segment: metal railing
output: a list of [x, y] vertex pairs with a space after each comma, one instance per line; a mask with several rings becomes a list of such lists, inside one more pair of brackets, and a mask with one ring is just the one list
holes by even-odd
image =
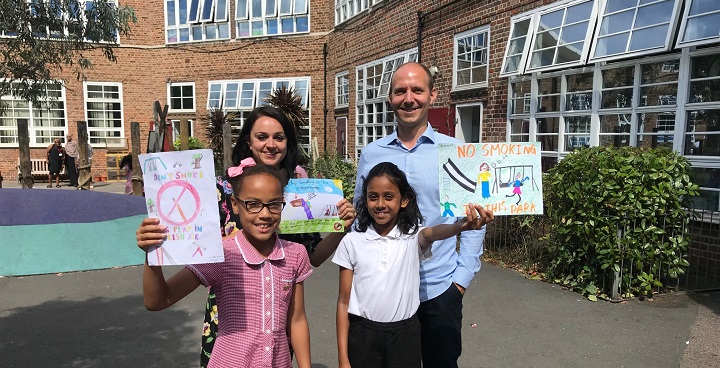
[[[662, 282], [663, 287], [654, 287], [653, 291], [660, 292], [667, 288], [683, 291], [698, 291], [720, 289], [720, 212], [706, 211], [693, 211], [694, 218], [686, 225], [690, 235], [687, 253], [683, 255], [689, 264], [684, 273], [674, 277], [670, 271], [673, 267], [660, 257], [653, 254], [645, 254], [646, 250], [642, 250], [641, 258], [646, 260], [645, 265], [629, 259], [622, 260], [620, 272], [616, 273], [608, 269], [608, 275], [604, 279], [613, 285], [597, 285], [606, 290], [612, 290], [612, 299], [620, 299], [627, 289], [624, 282], [643, 272]], [[548, 220], [543, 216], [522, 216], [516, 217], [504, 216], [497, 218], [487, 229], [485, 243], [485, 257], [495, 262], [515, 268], [520, 268], [527, 272], [542, 272], [549, 262], [548, 235], [551, 229]], [[632, 241], [643, 242], [643, 230], [638, 222], [630, 219], [616, 223], [618, 248]], [[678, 234], [674, 232], [683, 231], [682, 227], [662, 225], [662, 219], [657, 227], [670, 229], [662, 235], [659, 241], [667, 242]]]

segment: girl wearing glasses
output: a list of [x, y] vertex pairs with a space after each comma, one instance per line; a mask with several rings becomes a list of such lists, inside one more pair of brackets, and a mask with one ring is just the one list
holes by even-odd
[[[232, 156], [234, 165], [239, 165], [243, 159], [253, 158], [255, 162], [272, 166], [281, 170], [288, 178], [307, 177], [297, 164], [299, 156], [298, 139], [293, 125], [283, 110], [268, 106], [255, 108], [247, 117], [234, 147]], [[344, 233], [332, 233], [322, 239], [316, 232], [311, 234], [281, 234], [280, 238], [304, 245], [309, 256], [311, 265], [317, 267], [330, 257], [343, 237]], [[214, 288], [210, 288], [206, 305], [205, 319], [201, 341], [200, 367], [207, 367], [217, 336], [218, 326], [222, 317], [219, 313], [216, 300], [220, 292]], [[239, 229], [239, 218], [231, 209], [233, 204], [232, 199], [233, 189], [227, 178], [218, 177], [217, 185], [222, 236], [229, 236]], [[339, 216], [345, 223], [345, 228], [349, 229], [355, 218], [355, 209], [349, 201], [342, 199], [337, 205]], [[137, 242], [141, 245], [143, 233], [154, 231], [152, 227], [160, 223], [158, 219], [151, 219], [141, 225], [137, 232]]]
[[[299, 368], [311, 368], [309, 329], [305, 312], [303, 281], [313, 273], [304, 245], [282, 240], [276, 234], [284, 205], [283, 199], [284, 175], [272, 166], [262, 165], [255, 166], [253, 159], [249, 158], [242, 161], [240, 165], [228, 171], [234, 194], [231, 198], [233, 212], [238, 215], [242, 229], [223, 240], [225, 262], [189, 265], [166, 281], [160, 266], [149, 266], [145, 263], [143, 277], [143, 290], [145, 306], [150, 310], [162, 310], [181, 300], [200, 285], [215, 287], [218, 292], [218, 308], [223, 316], [223, 323], [219, 325], [218, 337], [208, 367], [292, 367], [290, 346], [294, 351]], [[164, 226], [154, 225], [157, 231], [144, 234], [146, 238], [155, 240], [154, 245], [161, 243], [165, 236]], [[147, 251], [151, 242], [146, 240], [140, 247]]]

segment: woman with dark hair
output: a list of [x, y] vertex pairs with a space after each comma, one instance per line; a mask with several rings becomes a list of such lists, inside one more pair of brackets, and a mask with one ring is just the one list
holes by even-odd
[[[258, 164], [264, 164], [276, 167], [288, 178], [297, 178], [297, 161], [299, 152], [298, 141], [293, 125], [283, 110], [269, 106], [263, 106], [255, 109], [248, 115], [239, 134], [232, 155], [233, 165], [239, 165], [242, 160], [251, 157]], [[279, 234], [282, 239], [302, 244], [306, 247], [311, 264], [317, 267], [330, 257], [337, 247], [345, 233], [332, 233], [322, 239], [318, 233], [309, 234]], [[218, 315], [215, 290], [210, 287], [206, 309], [202, 340], [201, 367], [207, 367], [218, 331], [218, 323], [223, 317]], [[220, 212], [221, 230], [223, 237], [232, 235], [238, 228], [239, 218], [233, 213], [231, 199], [233, 192], [226, 176], [217, 178], [217, 184]], [[344, 199], [337, 203], [338, 213], [348, 232], [355, 218], [355, 209], [349, 201]], [[153, 232], [160, 221], [154, 224], [149, 224], [145, 227], [141, 226], [137, 234], [139, 242], [145, 232]]]

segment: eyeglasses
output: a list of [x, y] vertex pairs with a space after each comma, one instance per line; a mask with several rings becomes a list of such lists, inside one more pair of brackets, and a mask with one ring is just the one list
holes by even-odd
[[248, 213], [252, 213], [252, 214], [261, 212], [264, 207], [267, 207], [270, 212], [276, 214], [280, 214], [285, 206], [286, 203], [283, 201], [274, 201], [266, 203], [258, 200], [243, 200], [237, 197], [238, 196], [233, 196], [237, 201], [243, 204]]

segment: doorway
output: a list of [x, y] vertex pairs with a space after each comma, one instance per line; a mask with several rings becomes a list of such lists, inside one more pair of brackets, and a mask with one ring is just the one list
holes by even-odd
[[483, 107], [482, 103], [478, 103], [474, 104], [465, 104], [456, 106], [456, 117], [455, 121], [456, 125], [455, 134], [456, 138], [466, 143], [480, 143], [482, 139], [482, 119]]
[[348, 158], [347, 153], [347, 116], [343, 116], [339, 117], [336, 117], [336, 140], [337, 154], [344, 158]]

